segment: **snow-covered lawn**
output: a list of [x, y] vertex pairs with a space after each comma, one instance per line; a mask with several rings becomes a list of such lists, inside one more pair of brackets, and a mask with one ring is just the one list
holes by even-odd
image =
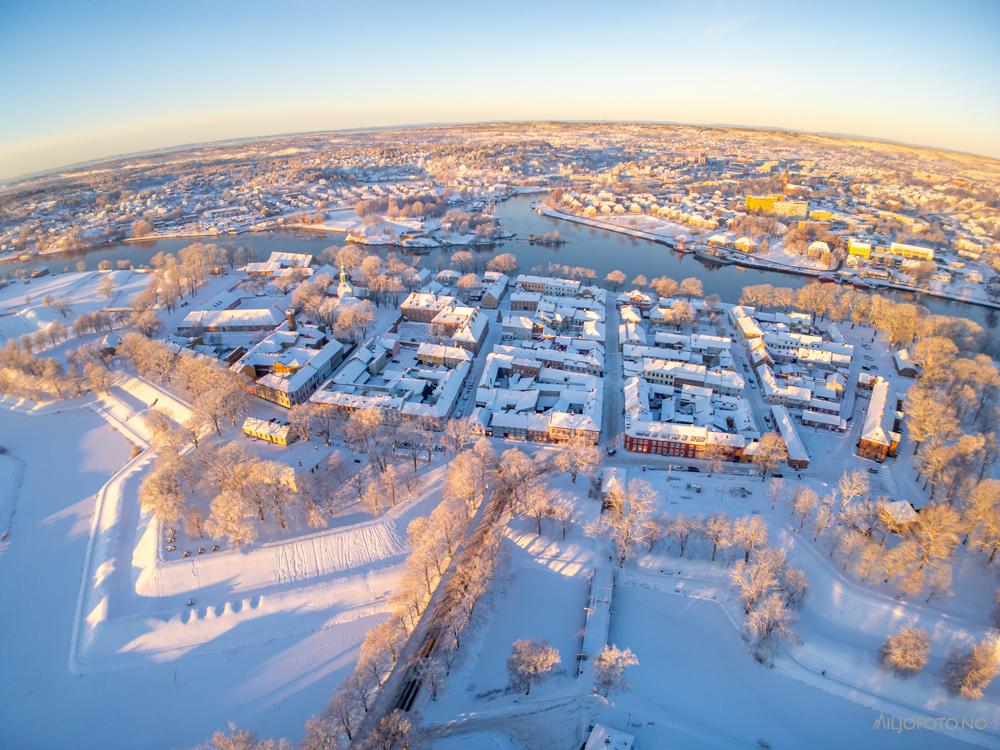
[[626, 728], [637, 736], [638, 747], [731, 748], [763, 747], [856, 748], [945, 748], [966, 746], [948, 737], [927, 731], [912, 731], [900, 734], [875, 728], [878, 712], [790, 678], [777, 670], [766, 669], [753, 660], [727, 613], [716, 602], [669, 593], [648, 585], [618, 585], [609, 640], [636, 653], [640, 663], [627, 675], [633, 690], [610, 696], [615, 707], [600, 717], [602, 722]]
[[[729, 563], [709, 563], [707, 551], [696, 542], [682, 560], [666, 539], [616, 573], [609, 642], [635, 650], [641, 665], [626, 675], [634, 690], [612, 693], [610, 705], [592, 696], [588, 670], [577, 679], [573, 659], [579, 650], [591, 574], [610, 565], [601, 542], [584, 536], [582, 527], [597, 515], [598, 500], [586, 496], [586, 484], [573, 488], [563, 476], [553, 478], [553, 489], [574, 496], [579, 515], [566, 540], [551, 520], [538, 537], [533, 520], [517, 518], [508, 530], [508, 574], [497, 578], [482, 624], [473, 631], [438, 702], [425, 697], [421, 710], [430, 729], [458, 747], [491, 747], [498, 729], [520, 746], [534, 747], [543, 736], [547, 742], [579, 741], [589, 721], [599, 720], [637, 733], [640, 747], [742, 748], [749, 747], [841, 747], [1000, 747], [998, 686], [991, 687], [982, 701], [965, 701], [947, 696], [941, 684], [941, 669], [951, 647], [982, 638], [987, 629], [990, 581], [981, 564], [967, 556], [956, 567], [956, 595], [948, 599], [897, 601], [892, 587], [859, 583], [829, 557], [828, 539], [814, 543], [810, 531], [798, 533], [785, 501], [771, 511], [767, 483], [748, 476], [646, 470], [623, 465], [628, 477], [644, 479], [660, 492], [659, 511], [700, 517], [719, 510], [733, 517], [758, 514], [768, 523], [771, 546], [786, 548], [790, 562], [807, 573], [811, 588], [793, 626], [803, 644], [783, 649], [770, 669], [755, 662], [742, 638], [742, 608], [728, 582]], [[508, 692], [505, 661], [514, 640], [524, 637], [546, 639], [559, 649], [563, 668], [525, 697]], [[906, 625], [925, 627], [931, 639], [931, 659], [924, 672], [910, 679], [897, 678], [879, 667], [877, 654], [887, 635]], [[881, 711], [888, 720], [951, 717], [987, 725], [985, 731], [934, 732], [926, 729], [897, 732], [875, 727]], [[747, 498], [732, 494], [738, 486], [750, 490]], [[701, 494], [687, 485], [701, 484]], [[470, 744], [456, 744], [464, 735]]]
[[514, 544], [508, 544], [509, 558], [509, 579], [502, 584], [502, 592], [492, 604], [492, 616], [484, 637], [478, 644], [474, 662], [462, 675], [466, 691], [475, 695], [502, 690], [509, 684], [506, 664], [513, 642], [524, 637], [546, 641], [559, 650], [561, 661], [559, 669], [571, 678], [576, 676], [576, 658], [582, 638], [585, 609], [589, 588], [581, 566], [572, 560], [546, 559], [542, 550], [527, 551]]

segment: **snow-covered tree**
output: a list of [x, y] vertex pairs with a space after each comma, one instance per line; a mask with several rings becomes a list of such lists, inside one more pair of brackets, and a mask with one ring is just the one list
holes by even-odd
[[570, 474], [572, 483], [576, 483], [578, 474], [588, 474], [596, 468], [600, 461], [600, 452], [596, 445], [583, 436], [575, 436], [564, 444], [555, 457], [555, 464], [557, 469]]
[[432, 700], [436, 701], [447, 676], [447, 669], [440, 657], [432, 656], [428, 656], [421, 659], [416, 666], [416, 674], [426, 686], [430, 689]]
[[142, 482], [139, 489], [139, 499], [143, 508], [150, 511], [162, 523], [172, 527], [182, 518], [187, 498], [178, 474], [179, 468], [177, 459], [162, 457], [157, 466]]
[[326, 711], [318, 715], [310, 717], [306, 722], [304, 728], [304, 735], [301, 745], [301, 750], [347, 750], [350, 746], [350, 739], [346, 737], [341, 727], [333, 717]]
[[533, 482], [536, 475], [535, 467], [527, 455], [517, 448], [510, 448], [501, 453], [498, 472], [500, 480], [510, 493], [516, 507], [523, 506], [527, 491]]
[[692, 535], [700, 530], [700, 525], [696, 519], [679, 514], [667, 522], [664, 528], [667, 535], [671, 537], [677, 546], [680, 557], [684, 557], [686, 549]]
[[726, 549], [733, 546], [734, 541], [732, 524], [727, 516], [721, 513], [714, 513], [707, 518], [703, 528], [703, 532], [706, 538], [711, 542], [712, 546], [711, 561], [715, 561], [717, 553], [720, 549]]
[[769, 593], [781, 587], [781, 575], [785, 568], [785, 553], [781, 550], [766, 549], [755, 555], [752, 563], [741, 560], [737, 562], [730, 573], [730, 581], [737, 590], [744, 607], [745, 612], [749, 613], [758, 602]]
[[800, 488], [795, 494], [792, 501], [792, 509], [800, 518], [800, 522], [798, 528], [802, 529], [809, 515], [815, 507], [818, 501], [818, 497], [814, 490], [805, 486]]
[[920, 553], [919, 568], [923, 568], [932, 560], [949, 558], [961, 539], [962, 522], [958, 512], [948, 504], [938, 503], [929, 506], [922, 511], [912, 534], [919, 545]]
[[536, 533], [540, 536], [542, 533], [542, 522], [548, 513], [552, 500], [552, 495], [547, 485], [540, 483], [536, 483], [531, 485], [528, 489], [522, 505], [522, 512], [530, 518], [534, 520], [536, 524]]
[[511, 253], [501, 253], [492, 258], [487, 264], [487, 269], [507, 274], [509, 274], [517, 269], [517, 257]]
[[964, 651], [956, 651], [950, 657], [945, 667], [945, 686], [953, 693], [967, 699], [976, 699], [981, 698], [985, 689], [992, 681], [1000, 670], [1000, 652], [998, 652], [997, 643], [994, 639], [987, 639]]
[[757, 443], [756, 450], [752, 455], [752, 462], [760, 468], [762, 482], [769, 472], [773, 472], [787, 457], [787, 453], [785, 443], [781, 435], [775, 432], [768, 432], [763, 434]]
[[930, 647], [929, 638], [924, 630], [916, 627], [903, 627], [897, 633], [890, 635], [881, 650], [881, 660], [883, 665], [901, 676], [908, 676], [920, 671], [927, 663]]
[[417, 746], [418, 734], [415, 722], [411, 716], [399, 709], [395, 709], [381, 718], [376, 726], [360, 745], [360, 750], [411, 750]]
[[756, 550], [766, 546], [768, 536], [766, 524], [760, 516], [751, 515], [739, 518], [733, 524], [733, 534], [734, 546], [742, 548], [745, 562], [749, 561], [752, 553]]
[[636, 479], [629, 482], [624, 488], [618, 487], [609, 492], [607, 499], [608, 509], [588, 530], [589, 535], [610, 538], [618, 565], [621, 566], [643, 546], [648, 544], [650, 537], [654, 532], [655, 524], [652, 517], [656, 493], [646, 481]]
[[209, 518], [205, 522], [205, 531], [214, 539], [227, 538], [238, 545], [249, 544], [257, 540], [258, 532], [255, 510], [252, 503], [243, 495], [237, 492], [225, 491], [211, 502]]
[[777, 593], [772, 593], [762, 598], [747, 615], [745, 626], [752, 645], [755, 657], [765, 663], [778, 642], [785, 640], [794, 640], [798, 637], [790, 628], [795, 619], [794, 613], [787, 607], [784, 597]]
[[520, 639], [513, 644], [511, 655], [507, 661], [507, 666], [511, 687], [516, 690], [523, 690], [528, 695], [533, 684], [542, 681], [561, 661], [559, 651], [546, 642], [533, 639]]
[[638, 665], [638, 659], [630, 649], [626, 648], [622, 649], [614, 645], [605, 645], [594, 660], [595, 687], [597, 691], [607, 697], [612, 689], [624, 687], [623, 677], [625, 669]]
[[614, 269], [606, 275], [605, 280], [616, 290], [626, 281], [627, 277], [625, 273], [620, 270]]

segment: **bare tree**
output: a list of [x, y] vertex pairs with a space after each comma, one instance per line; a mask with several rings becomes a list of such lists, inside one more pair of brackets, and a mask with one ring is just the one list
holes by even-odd
[[704, 535], [712, 543], [711, 561], [715, 561], [719, 549], [726, 549], [732, 546], [734, 541], [732, 524], [727, 516], [722, 513], [714, 513], [707, 518], [704, 525], [703, 530]]
[[818, 498], [814, 490], [806, 486], [802, 486], [796, 493], [792, 502], [792, 510], [800, 516], [800, 523], [798, 529], [802, 529], [809, 515], [816, 506]]
[[360, 746], [360, 750], [409, 750], [417, 745], [418, 736], [415, 722], [410, 715], [399, 709], [395, 709], [387, 715], [382, 717], [376, 726]]
[[516, 448], [511, 448], [504, 451], [501, 455], [498, 473], [501, 481], [510, 492], [517, 506], [522, 506], [524, 502], [528, 488], [534, 480], [536, 473], [535, 468], [531, 461], [523, 452]]
[[744, 552], [744, 562], [748, 562], [752, 553], [756, 550], [765, 547], [767, 543], [767, 528], [765, 522], [758, 516], [747, 516], [737, 519], [734, 523], [733, 530], [734, 546], [742, 547]]
[[431, 692], [432, 700], [437, 700], [440, 691], [444, 684], [447, 674], [446, 668], [442, 660], [438, 657], [432, 656], [428, 656], [420, 660], [416, 666], [416, 673], [423, 683], [428, 686]]
[[678, 514], [666, 524], [665, 529], [666, 533], [673, 539], [677, 546], [680, 556], [684, 557], [686, 549], [692, 535], [699, 530], [699, 525], [696, 519]]
[[304, 727], [304, 735], [301, 746], [301, 750], [348, 750], [350, 743], [350, 738], [345, 738], [342, 728], [334, 717], [326, 711], [307, 720]]
[[542, 531], [542, 521], [546, 516], [551, 504], [551, 493], [547, 485], [538, 483], [534, 483], [528, 489], [522, 507], [522, 511], [536, 522], [536, 533], [541, 537]]
[[776, 507], [776, 505], [782, 494], [784, 487], [784, 481], [780, 478], [772, 478], [772, 479], [768, 486], [768, 494], [770, 501], [770, 506], [772, 510]]

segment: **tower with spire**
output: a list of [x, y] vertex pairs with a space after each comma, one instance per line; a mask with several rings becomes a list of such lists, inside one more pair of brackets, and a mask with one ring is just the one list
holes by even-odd
[[342, 301], [347, 298], [353, 296], [353, 288], [346, 276], [344, 265], [341, 262], [340, 271], [340, 280], [338, 286], [337, 293], [338, 299]]

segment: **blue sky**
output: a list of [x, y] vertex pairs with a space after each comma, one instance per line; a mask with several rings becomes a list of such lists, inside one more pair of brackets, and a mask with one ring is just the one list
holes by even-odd
[[296, 131], [414, 123], [506, 119], [619, 119], [740, 124], [865, 135], [1000, 157], [1000, 2], [718, 2], [519, 2], [277, 2], [211, 0], [156, 2], [75, 2], [0, 0], [0, 178], [121, 153], [198, 141]]

